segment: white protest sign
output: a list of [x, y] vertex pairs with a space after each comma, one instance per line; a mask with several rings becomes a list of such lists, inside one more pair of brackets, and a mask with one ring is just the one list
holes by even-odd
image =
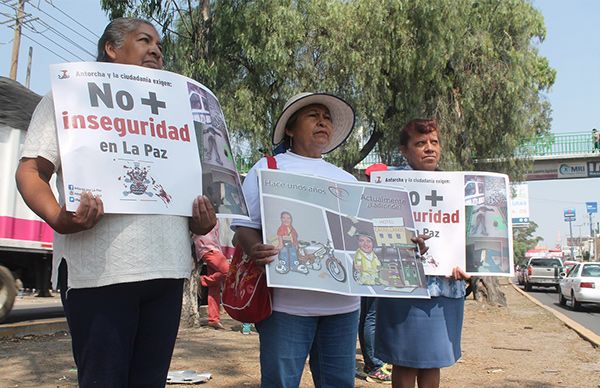
[[[101, 197], [106, 213], [191, 215], [193, 199], [203, 193], [203, 171], [201, 150], [206, 149], [204, 137], [210, 132], [211, 138], [220, 137], [224, 145], [219, 148], [229, 150], [228, 136], [217, 100], [207, 88], [191, 79], [169, 72], [137, 66], [92, 62], [50, 65], [50, 70], [67, 210], [76, 211], [82, 191], [88, 191]], [[241, 217], [248, 215], [232, 157], [219, 159], [218, 144], [212, 139], [210, 156], [217, 159], [222, 180], [226, 180], [231, 198], [237, 198]], [[214, 112], [208, 111], [207, 95], [213, 102]], [[220, 125], [217, 129], [211, 123], [211, 112]], [[212, 185], [213, 174], [208, 178], [204, 177], [205, 184]], [[214, 191], [224, 191], [218, 185]]]
[[429, 248], [424, 265], [425, 274], [450, 276], [452, 268], [459, 266], [471, 274], [491, 276], [512, 276], [513, 271], [512, 234], [512, 227], [509, 215], [510, 195], [507, 175], [483, 172], [433, 172], [409, 170], [375, 172], [371, 173], [371, 181], [380, 184], [401, 186], [410, 192], [413, 215], [418, 233], [430, 236], [427, 242]]

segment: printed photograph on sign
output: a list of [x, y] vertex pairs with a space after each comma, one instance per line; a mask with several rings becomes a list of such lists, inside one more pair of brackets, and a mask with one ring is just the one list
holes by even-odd
[[219, 216], [248, 216], [247, 208], [241, 188], [241, 182], [238, 175], [225, 122], [220, 105], [215, 97], [201, 85], [188, 82], [189, 101], [192, 113], [197, 142], [202, 165], [203, 194], [208, 197]]
[[[470, 273], [494, 274], [507, 273], [511, 272], [509, 233], [512, 233], [508, 216], [507, 183], [504, 177], [484, 175], [465, 175], [465, 198], [466, 230], [466, 271]], [[467, 189], [468, 185], [477, 182], [477, 190]]]
[[427, 298], [426, 280], [421, 260], [416, 257], [414, 244], [410, 239], [416, 235], [407, 192], [399, 189], [378, 187], [365, 183], [351, 184], [273, 170], [261, 170], [259, 176], [261, 187], [261, 203], [264, 241], [277, 247], [280, 251], [274, 262], [269, 265], [267, 273], [269, 286], [312, 290], [350, 295]]

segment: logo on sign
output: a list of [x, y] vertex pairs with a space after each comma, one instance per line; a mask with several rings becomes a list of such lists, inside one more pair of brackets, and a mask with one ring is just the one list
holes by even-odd
[[586, 166], [582, 164], [577, 165], [561, 164], [559, 168], [559, 175], [571, 177], [576, 177], [574, 176], [581, 177], [586, 176]]

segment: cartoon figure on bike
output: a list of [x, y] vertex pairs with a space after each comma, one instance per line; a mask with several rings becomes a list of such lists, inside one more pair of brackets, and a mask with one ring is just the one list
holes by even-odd
[[277, 246], [280, 250], [275, 269], [279, 274], [285, 274], [291, 271], [301, 273], [307, 275], [309, 270], [318, 271], [322, 270], [322, 262], [325, 258], [325, 266], [329, 273], [336, 281], [343, 282], [346, 280], [346, 271], [339, 259], [335, 257], [331, 241], [328, 240], [326, 244], [316, 241], [307, 242], [298, 240], [298, 233], [292, 224], [293, 220], [291, 213], [287, 211], [283, 211], [280, 215], [281, 224], [277, 231]]

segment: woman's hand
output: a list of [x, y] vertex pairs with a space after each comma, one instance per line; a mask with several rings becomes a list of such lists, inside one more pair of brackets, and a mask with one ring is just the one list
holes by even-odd
[[424, 254], [428, 251], [429, 247], [425, 244], [425, 241], [432, 237], [429, 235], [419, 235], [416, 237], [411, 238], [411, 241], [416, 244], [417, 244], [419, 252], [422, 256]]
[[275, 257], [279, 253], [280, 249], [272, 245], [262, 243], [262, 234], [260, 230], [247, 227], [238, 226], [234, 236], [234, 240], [241, 245], [248, 258], [254, 261], [258, 265], [263, 266], [273, 261]]
[[191, 232], [197, 235], [204, 235], [210, 232], [215, 227], [217, 220], [214, 209], [209, 199], [205, 196], [199, 196], [193, 201], [192, 216], [189, 220], [189, 228]]
[[264, 244], [259, 242], [251, 246], [250, 250], [251, 251], [247, 252], [249, 258], [253, 260], [258, 265], [263, 266], [270, 263], [274, 261], [275, 256], [278, 255], [279, 251], [274, 245]]
[[63, 206], [55, 216], [47, 219], [49, 225], [57, 232], [61, 234], [69, 234], [91, 229], [100, 221], [104, 214], [103, 203], [100, 197], [92, 195], [90, 192], [83, 192], [80, 197], [80, 204], [75, 212], [70, 212], [66, 211], [66, 206]]
[[471, 275], [468, 275], [464, 270], [459, 267], [454, 267], [452, 271], [452, 273], [451, 278], [455, 280], [469, 280], [471, 277]]
[[79, 206], [75, 212], [68, 212], [65, 206], [60, 207], [50, 187], [49, 182], [55, 170], [55, 166], [45, 158], [38, 157], [36, 158], [21, 158], [15, 176], [18, 189], [29, 208], [46, 222], [58, 233], [63, 234], [75, 233], [90, 229], [98, 223], [104, 214], [103, 204], [100, 198], [94, 196], [88, 192], [81, 193]]

